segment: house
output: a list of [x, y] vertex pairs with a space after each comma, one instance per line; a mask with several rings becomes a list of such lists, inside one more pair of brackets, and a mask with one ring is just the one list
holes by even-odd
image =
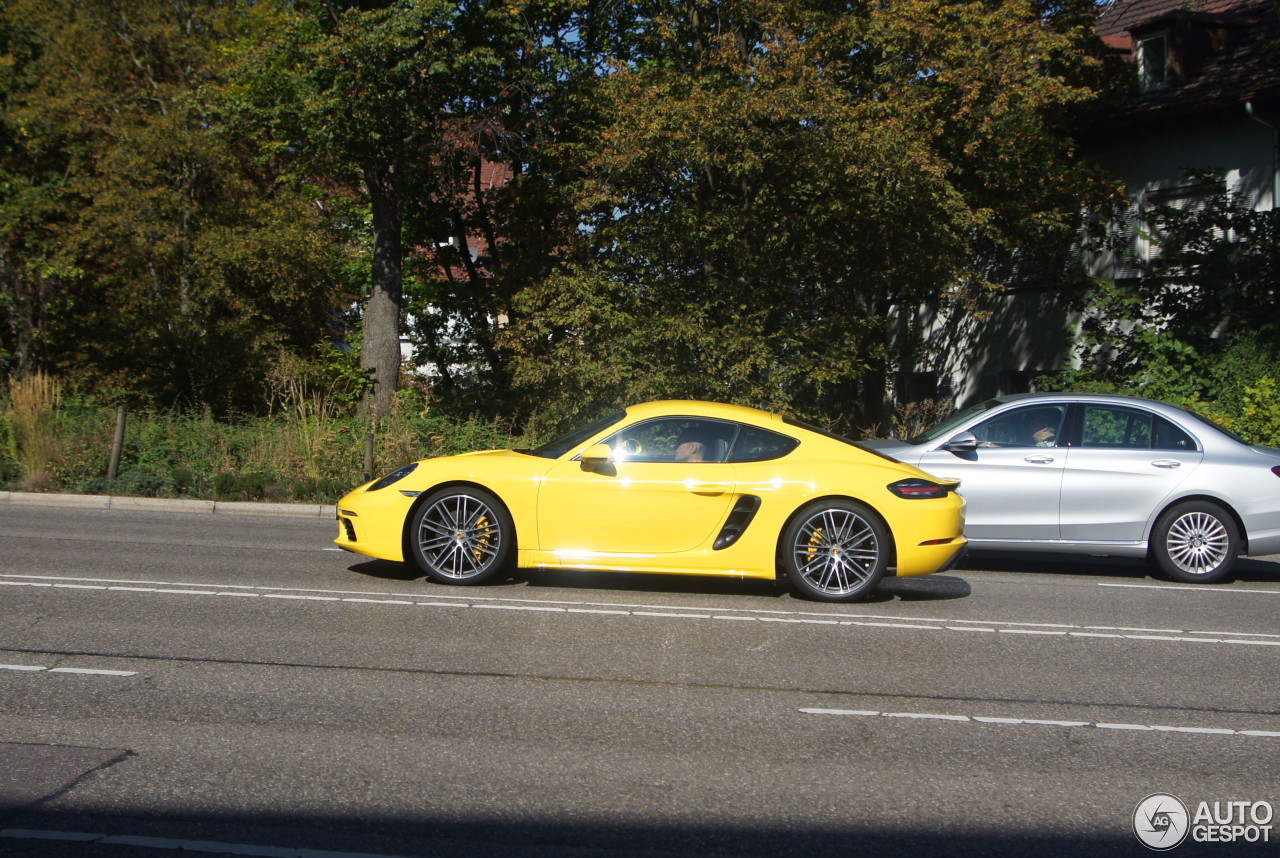
[[1096, 31], [1106, 45], [1126, 58], [1132, 71], [1130, 93], [1115, 108], [1102, 112], [1080, 136], [1090, 154], [1126, 183], [1132, 203], [1129, 243], [1124, 253], [1100, 254], [1092, 260], [1092, 273], [1114, 280], [1135, 275], [1133, 263], [1147, 261], [1153, 250], [1143, 238], [1144, 214], [1158, 204], [1187, 207], [1224, 188], [1200, 186], [1186, 176], [1187, 168], [1220, 170], [1227, 191], [1240, 192], [1257, 211], [1274, 209], [1280, 196], [1280, 114], [1280, 15], [1273, 0], [1118, 0], [1102, 9]]
[[[1076, 133], [1082, 151], [1124, 182], [1132, 203], [1127, 218], [1117, 225], [1119, 243], [1082, 249], [1089, 274], [1114, 281], [1134, 276], [1155, 250], [1146, 240], [1145, 214], [1158, 205], [1192, 206], [1221, 189], [1240, 193], [1257, 210], [1272, 210], [1280, 199], [1280, 17], [1275, 0], [1115, 0], [1101, 7], [1095, 31], [1106, 47], [1125, 60], [1129, 80], [1120, 82], [1124, 93], [1094, 113]], [[960, 406], [994, 395], [1031, 390], [1036, 377], [1068, 367], [1073, 357], [1076, 321], [1069, 308], [1038, 289], [1013, 287], [998, 301], [989, 320], [975, 326], [963, 349], [965, 365], [941, 373]], [[1203, 185], [1188, 178], [1187, 168], [1220, 172], [1223, 184]]]

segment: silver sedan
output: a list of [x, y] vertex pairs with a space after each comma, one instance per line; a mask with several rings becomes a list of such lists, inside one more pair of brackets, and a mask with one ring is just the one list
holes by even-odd
[[1251, 445], [1195, 414], [1164, 403], [1131, 397], [1079, 394], [1025, 394], [999, 397], [971, 407], [912, 439], [861, 442], [866, 446], [939, 476], [959, 478], [968, 509], [965, 530], [971, 548], [1146, 557], [1171, 579], [1186, 582], [1214, 582], [1228, 574], [1238, 555], [1280, 554], [1280, 449]]

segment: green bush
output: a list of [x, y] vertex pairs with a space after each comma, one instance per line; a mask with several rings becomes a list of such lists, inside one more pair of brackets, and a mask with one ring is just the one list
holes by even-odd
[[1277, 387], [1277, 381], [1271, 376], [1267, 375], [1260, 378], [1255, 385], [1245, 387], [1240, 415], [1234, 422], [1235, 431], [1252, 442], [1280, 448], [1280, 391]]

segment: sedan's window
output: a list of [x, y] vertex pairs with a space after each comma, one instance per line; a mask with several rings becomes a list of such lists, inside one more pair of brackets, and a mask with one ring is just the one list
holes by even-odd
[[908, 439], [908, 444], [917, 445], [929, 443], [950, 434], [958, 427], [966, 423], [977, 415], [1002, 405], [1001, 401], [993, 399], [972, 406], [955, 414], [920, 434]]
[[738, 424], [715, 420], [684, 417], [654, 419], [630, 426], [603, 441], [612, 448], [614, 458], [619, 461], [646, 462], [725, 462], [737, 432]]
[[1165, 418], [1157, 416], [1155, 420], [1152, 447], [1158, 450], [1177, 450], [1194, 451], [1198, 449], [1197, 442], [1186, 432]]
[[1084, 412], [1082, 446], [1087, 448], [1150, 449], [1152, 414], [1122, 407], [1087, 405]]
[[741, 463], [769, 461], [783, 457], [792, 451], [800, 442], [796, 439], [766, 430], [744, 425], [740, 430], [727, 461]]
[[1039, 405], [1021, 408], [1005, 412], [973, 427], [972, 431], [982, 447], [1051, 447], [1057, 444], [1066, 410], [1066, 405], [1050, 406]]
[[1143, 410], [1119, 406], [1086, 405], [1084, 412], [1082, 446], [1087, 448], [1180, 450], [1193, 451], [1198, 449], [1197, 443], [1190, 435], [1167, 419]]

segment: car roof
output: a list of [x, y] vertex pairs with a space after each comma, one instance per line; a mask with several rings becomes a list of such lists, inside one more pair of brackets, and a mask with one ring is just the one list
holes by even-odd
[[696, 400], [659, 400], [628, 406], [626, 412], [629, 418], [645, 418], [665, 416], [682, 416], [711, 418], [758, 423], [774, 423], [782, 421], [782, 415], [747, 406]]
[[1005, 404], [1045, 404], [1079, 402], [1107, 403], [1111, 404], [1139, 406], [1170, 414], [1187, 415], [1186, 409], [1168, 402], [1126, 395], [1101, 393], [1047, 392], [1045, 393], [1030, 393], [1008, 394], [994, 397], [993, 401]]
[[1044, 392], [1042, 393], [1029, 393], [1007, 394], [993, 397], [996, 401], [1010, 403], [1025, 401], [1064, 402], [1085, 400], [1153, 405], [1163, 405], [1167, 407], [1176, 407], [1161, 401], [1126, 395], [1098, 393], [1054, 392]]

